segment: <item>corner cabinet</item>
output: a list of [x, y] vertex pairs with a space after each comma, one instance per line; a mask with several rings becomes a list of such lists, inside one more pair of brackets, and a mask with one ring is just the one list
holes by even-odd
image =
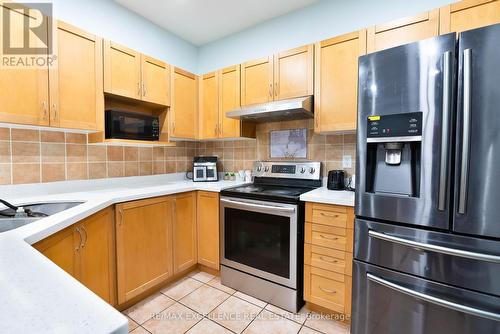
[[196, 192], [189, 192], [176, 195], [173, 198], [174, 211], [173, 232], [173, 255], [174, 273], [176, 274], [185, 270], [197, 264], [197, 237], [196, 214]]
[[371, 27], [367, 29], [367, 52], [370, 53], [386, 49], [393, 47], [410, 43], [429, 38], [439, 35], [439, 10], [436, 9], [413, 16], [407, 17]]
[[214, 192], [197, 191], [197, 229], [198, 251], [198, 263], [207, 267], [217, 270], [219, 270], [219, 194]]
[[128, 301], [149, 289], [165, 281], [173, 275], [172, 258], [172, 236], [173, 200], [171, 196], [167, 196], [124, 203], [116, 205], [116, 237], [117, 279], [118, 303], [121, 304]]
[[198, 77], [194, 74], [176, 67], [174, 67], [171, 79], [171, 87], [172, 93], [171, 108], [169, 112], [169, 120], [170, 124], [169, 128], [170, 132], [170, 137], [186, 139], [197, 139], [198, 135]]
[[116, 305], [116, 292], [115, 251], [113, 222], [114, 213], [112, 208], [107, 208], [35, 244], [34, 247], [49, 259], [83, 284], [111, 305]]
[[359, 56], [366, 54], [366, 29], [356, 32], [340, 36], [320, 42], [315, 45], [315, 97], [314, 102], [315, 106], [315, 132], [320, 133], [356, 131], [357, 107], [358, 73], [358, 60]]
[[170, 66], [163, 62], [108, 40], [104, 40], [104, 92], [113, 96], [137, 100], [150, 103], [161, 106], [170, 106]]
[[244, 63], [241, 66], [241, 105], [249, 105], [269, 102], [270, 101], [304, 96], [313, 94], [313, 73], [314, 51], [313, 45], [308, 45], [278, 53], [272, 56]]
[[466, 1], [462, 1], [445, 6], [440, 9], [440, 34], [444, 34], [452, 32], [460, 32], [485, 26], [500, 23], [500, 0], [468, 0]]

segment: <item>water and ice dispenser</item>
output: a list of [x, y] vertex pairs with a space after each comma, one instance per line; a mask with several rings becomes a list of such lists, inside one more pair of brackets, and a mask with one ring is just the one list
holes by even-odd
[[367, 117], [367, 134], [366, 143], [367, 147], [366, 172], [366, 192], [378, 194], [413, 197], [419, 197], [420, 192], [422, 125], [422, 112], [415, 112], [387, 115], [373, 115]]

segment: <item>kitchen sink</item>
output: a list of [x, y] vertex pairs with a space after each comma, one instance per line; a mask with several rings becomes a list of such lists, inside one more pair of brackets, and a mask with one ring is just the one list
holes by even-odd
[[52, 203], [35, 203], [23, 205], [20, 206], [27, 212], [36, 213], [36, 216], [20, 217], [14, 217], [15, 211], [9, 208], [0, 210], [0, 233], [8, 231], [31, 223], [48, 216], [58, 213], [76, 206], [85, 202], [54, 202]]

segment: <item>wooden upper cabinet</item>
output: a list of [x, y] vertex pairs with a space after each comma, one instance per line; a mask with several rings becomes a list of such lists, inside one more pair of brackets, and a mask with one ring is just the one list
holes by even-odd
[[141, 55], [142, 91], [142, 100], [161, 105], [170, 105], [170, 67], [168, 64], [145, 55]]
[[[48, 67], [38, 67], [30, 68], [14, 66], [11, 67], [3, 66], [0, 69], [0, 122], [4, 122], [33, 125], [49, 125], [49, 88]], [[11, 45], [15, 46], [24, 45], [23, 22], [26, 16], [8, 8], [8, 3], [0, 5], [1, 16], [10, 15], [11, 24], [10, 31]], [[42, 46], [34, 34], [30, 34], [31, 38], [30, 45], [37, 45]], [[37, 26], [40, 24], [35, 19], [30, 17], [31, 22], [29, 26]], [[0, 35], [4, 37], [4, 25], [0, 25]]]
[[141, 69], [141, 54], [133, 50], [105, 39], [104, 44], [104, 92], [118, 96], [120, 96], [135, 99], [142, 99]]
[[219, 193], [200, 191], [197, 194], [197, 217], [198, 263], [219, 271]]
[[198, 131], [197, 116], [198, 118], [198, 77], [195, 75], [179, 68], [175, 67], [173, 70], [172, 79], [172, 104], [170, 112], [169, 110], [171, 136], [177, 138], [196, 139]]
[[433, 37], [439, 35], [439, 10], [437, 9], [431, 11], [422, 13], [417, 15], [400, 19], [387, 23], [374, 26], [367, 29], [367, 52], [370, 53], [397, 46]]
[[273, 91], [275, 100], [299, 97], [313, 94], [313, 61], [314, 47], [313, 44], [278, 53], [274, 57], [274, 86]]
[[500, 1], [496, 0], [468, 0], [448, 5], [440, 9], [440, 33], [445, 34], [451, 32], [460, 32], [485, 26], [500, 23]]
[[273, 56], [243, 63], [241, 66], [241, 104], [242, 106], [269, 102], [273, 100]]
[[51, 116], [50, 125], [59, 127], [89, 130], [104, 130], [104, 105], [103, 84], [102, 39], [96, 36], [62, 22], [58, 22], [55, 37], [54, 48], [57, 59], [57, 67], [50, 70], [50, 112]]
[[175, 274], [187, 269], [197, 264], [197, 244], [196, 211], [196, 192], [189, 192], [187, 193], [179, 194], [174, 196], [174, 211], [173, 234], [173, 244], [174, 272]]
[[214, 139], [219, 137], [219, 98], [219, 74], [216, 72], [211, 72], [200, 77], [199, 86], [200, 84], [199, 93], [200, 102], [199, 107], [199, 134], [201, 139]]
[[356, 130], [357, 108], [358, 73], [358, 60], [359, 56], [366, 54], [366, 29], [356, 32], [337, 37], [317, 43], [315, 46], [316, 63], [315, 70], [315, 132], [323, 132], [352, 131]]
[[161, 197], [124, 203], [116, 205], [116, 241], [117, 285], [118, 303], [120, 304], [130, 300], [145, 291], [159, 284], [172, 276], [172, 197]]
[[223, 138], [235, 138], [241, 136], [241, 123], [239, 120], [226, 117], [226, 112], [239, 108], [241, 104], [240, 95], [240, 65], [228, 67], [219, 71], [219, 122], [220, 136]]

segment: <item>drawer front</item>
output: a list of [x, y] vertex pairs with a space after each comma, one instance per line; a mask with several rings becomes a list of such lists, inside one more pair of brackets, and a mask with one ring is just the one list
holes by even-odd
[[350, 314], [350, 283], [351, 277], [340, 275], [327, 271], [319, 269], [306, 265], [305, 268], [305, 299], [308, 301], [320, 306], [325, 307], [333, 311], [337, 312]]
[[341, 251], [319, 246], [309, 244], [305, 244], [305, 249], [304, 247], [305, 255], [304, 260], [305, 264], [310, 265], [314, 267], [323, 269], [347, 275], [352, 276], [352, 253]]
[[306, 203], [306, 215], [305, 219], [307, 222], [342, 228], [353, 228], [353, 222], [354, 216], [353, 209], [348, 207], [343, 206], [329, 205], [313, 203]]
[[344, 229], [340, 231], [334, 228], [329, 228], [326, 226], [318, 225], [316, 224], [306, 223], [305, 232], [305, 242], [313, 245], [325, 247], [343, 251], [352, 252], [353, 245], [352, 238], [353, 231], [348, 229]]

